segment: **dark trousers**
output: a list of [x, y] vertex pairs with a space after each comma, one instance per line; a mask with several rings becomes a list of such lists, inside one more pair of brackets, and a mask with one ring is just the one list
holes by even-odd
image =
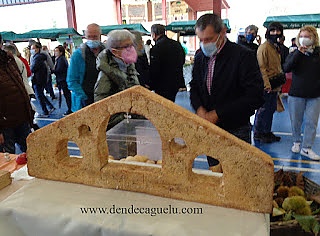
[[[251, 144], [251, 128], [252, 128], [250, 123], [248, 123], [248, 124], [235, 129], [226, 129], [226, 131], [230, 133], [248, 143]], [[218, 160], [213, 158], [209, 156], [207, 156], [208, 165], [210, 166], [214, 166], [218, 164], [219, 164], [219, 162]]]
[[255, 116], [254, 127], [254, 133], [265, 134], [271, 132], [273, 117], [273, 115], [277, 108], [277, 97], [278, 93], [276, 92], [269, 92], [271, 93], [264, 92], [264, 96], [265, 102], [263, 106], [258, 109]]
[[12, 128], [5, 128], [1, 131], [4, 137], [4, 143], [2, 146], [0, 143], [0, 151], [3, 152], [7, 152], [13, 154], [15, 154], [15, 144], [17, 144], [22, 152], [26, 152], [27, 148], [26, 139], [30, 132], [31, 132], [30, 127], [28, 123], [24, 123]]
[[50, 109], [54, 108], [54, 107], [47, 98], [44, 94], [44, 89], [45, 85], [38, 84], [34, 84], [33, 87], [35, 94], [37, 99], [40, 104], [42, 110], [44, 114], [48, 114], [47, 104]]
[[62, 90], [65, 98], [68, 109], [68, 111], [71, 111], [71, 93], [69, 89], [68, 90], [67, 82], [65, 81], [60, 81], [56, 84], [58, 84], [58, 88], [61, 93], [61, 89]]
[[53, 89], [52, 82], [52, 78], [50, 73], [48, 76], [47, 82], [45, 88], [46, 92], [49, 93], [51, 98], [55, 98], [55, 95]]

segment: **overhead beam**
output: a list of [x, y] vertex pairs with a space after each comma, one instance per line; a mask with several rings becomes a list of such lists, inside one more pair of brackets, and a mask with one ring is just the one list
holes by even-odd
[[54, 1], [59, 1], [57, 0], [22, 0], [24, 1], [18, 0], [9, 0], [11, 1], [5, 0], [0, 0], [0, 7], [6, 7], [10, 6], [21, 5], [37, 3], [47, 2]]
[[66, 4], [67, 17], [68, 27], [71, 28], [75, 28], [73, 29], [77, 30], [77, 23], [76, 18], [75, 5], [74, 0], [65, 0]]

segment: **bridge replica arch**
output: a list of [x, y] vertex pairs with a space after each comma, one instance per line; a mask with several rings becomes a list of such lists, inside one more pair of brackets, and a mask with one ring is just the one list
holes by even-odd
[[[132, 191], [170, 198], [198, 202], [256, 212], [269, 213], [272, 209], [273, 182], [274, 170], [271, 157], [265, 153], [230, 134], [209, 122], [164, 98], [140, 86], [135, 86], [84, 108], [62, 119], [44, 127], [29, 135], [27, 142], [28, 170], [30, 175], [38, 178], [84, 184], [98, 187]], [[110, 116], [120, 112], [125, 112], [143, 115], [152, 122], [159, 132], [162, 143], [162, 167], [155, 164], [129, 164], [125, 162], [108, 160], [108, 146], [106, 140], [106, 129]], [[203, 153], [214, 157], [220, 161], [223, 171], [222, 176], [209, 171], [200, 174], [192, 171], [192, 165], [195, 158]], [[74, 141], [80, 148], [83, 158], [69, 157], [66, 143], [70, 140]], [[177, 138], [184, 141], [184, 145], [174, 142]]]

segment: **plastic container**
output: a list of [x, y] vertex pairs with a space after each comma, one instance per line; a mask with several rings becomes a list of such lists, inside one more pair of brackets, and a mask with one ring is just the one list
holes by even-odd
[[161, 140], [159, 134], [157, 130], [149, 120], [135, 119], [126, 119], [107, 131], [107, 139], [109, 151], [109, 155], [111, 155], [116, 159], [120, 159], [125, 158], [128, 156], [133, 156], [138, 155], [147, 156], [151, 160], [158, 160], [162, 159], [162, 147]]

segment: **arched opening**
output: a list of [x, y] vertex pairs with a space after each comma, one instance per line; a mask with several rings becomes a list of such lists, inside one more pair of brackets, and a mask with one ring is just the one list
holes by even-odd
[[69, 157], [82, 158], [83, 158], [83, 156], [80, 150], [80, 149], [76, 143], [71, 140], [69, 140], [68, 142], [67, 140], [67, 145], [68, 153]]
[[138, 115], [125, 115], [125, 118], [120, 121], [106, 132], [106, 136], [109, 153], [109, 160], [113, 160], [127, 162], [136, 162], [154, 164], [162, 164], [162, 144], [160, 136], [156, 128], [149, 120], [142, 116]]
[[193, 172], [199, 174], [204, 173], [206, 173], [200, 170], [207, 170], [207, 173], [214, 172], [212, 173], [216, 173], [220, 176], [222, 176], [223, 172], [223, 168], [221, 164], [218, 160], [216, 160], [218, 164], [214, 166], [209, 166], [207, 158], [207, 156], [209, 156], [211, 155], [201, 154], [194, 159], [193, 164]]

